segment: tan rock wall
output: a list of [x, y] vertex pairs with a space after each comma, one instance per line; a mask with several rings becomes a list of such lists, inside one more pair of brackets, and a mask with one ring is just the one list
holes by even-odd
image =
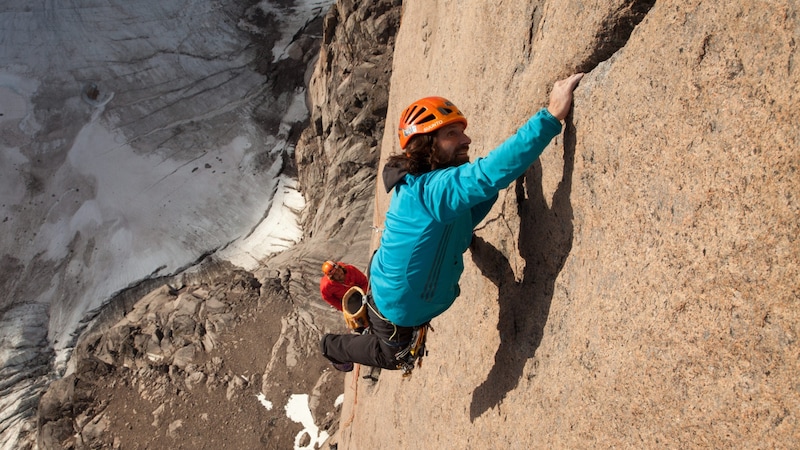
[[[452, 99], [468, 116], [473, 158], [488, 152], [545, 103], [551, 82], [578, 69], [589, 71], [576, 92], [574, 114], [538, 164], [506, 191], [478, 232], [462, 282], [462, 295], [452, 309], [434, 321], [427, 359], [408, 381], [398, 373], [384, 371], [374, 386], [349, 376], [339, 448], [399, 447], [442, 448], [792, 448], [800, 439], [798, 260], [800, 161], [797, 47], [800, 31], [795, 1], [746, 2], [499, 1], [406, 1], [396, 45], [382, 160], [398, 147], [393, 127], [403, 106], [419, 97], [436, 94]], [[389, 199], [378, 182], [375, 224], [379, 224]]]

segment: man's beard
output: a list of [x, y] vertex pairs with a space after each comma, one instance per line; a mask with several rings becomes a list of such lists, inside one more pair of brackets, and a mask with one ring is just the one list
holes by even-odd
[[433, 156], [431, 159], [431, 164], [433, 169], [441, 169], [460, 166], [469, 162], [469, 149], [468, 145], [463, 145], [456, 149], [452, 158], [447, 161], [443, 161], [438, 158], [440, 150], [434, 146], [433, 149]]

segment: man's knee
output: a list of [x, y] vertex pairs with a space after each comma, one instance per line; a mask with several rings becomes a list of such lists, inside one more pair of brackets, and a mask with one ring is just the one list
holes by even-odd
[[[328, 354], [329, 342], [333, 335], [329, 334], [325, 334], [320, 341], [320, 349], [323, 356], [328, 359], [333, 361], [329, 356]], [[333, 362], [337, 362], [339, 361], [335, 361]]]
[[323, 336], [320, 341], [320, 349], [323, 355], [327, 354], [326, 353], [326, 340], [328, 336], [327, 334]]

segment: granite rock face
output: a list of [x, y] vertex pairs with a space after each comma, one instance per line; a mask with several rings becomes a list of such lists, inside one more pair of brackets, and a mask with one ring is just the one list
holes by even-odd
[[[798, 389], [798, 296], [800, 153], [797, 47], [800, 20], [795, 2], [777, 0], [766, 7], [742, 1], [713, 4], [698, 1], [496, 2], [430, 2], [406, 1], [395, 51], [387, 123], [396, 123], [400, 109], [419, 96], [439, 94], [452, 100], [468, 116], [473, 158], [487, 153], [546, 103], [551, 83], [578, 70], [587, 73], [577, 90], [572, 116], [537, 164], [505, 191], [475, 236], [456, 305], [433, 322], [425, 363], [409, 380], [384, 370], [376, 387], [361, 381], [348, 391], [338, 448], [402, 447], [495, 448], [791, 448], [800, 437], [800, 393]], [[376, 224], [380, 222], [389, 200], [379, 185], [376, 191]], [[382, 158], [399, 148], [393, 132], [386, 130]], [[383, 407], [391, 414], [374, 414]]]

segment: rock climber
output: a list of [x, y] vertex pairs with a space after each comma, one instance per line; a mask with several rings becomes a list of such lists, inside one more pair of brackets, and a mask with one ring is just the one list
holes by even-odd
[[412, 103], [401, 114], [398, 135], [402, 152], [389, 157], [382, 174], [385, 189], [392, 195], [385, 219], [380, 244], [370, 263], [370, 290], [366, 297], [371, 331], [361, 335], [326, 334], [321, 341], [322, 354], [340, 371], [351, 371], [354, 363], [386, 369], [408, 371], [409, 347], [418, 342], [419, 331], [427, 328], [431, 320], [449, 308], [460, 293], [459, 280], [463, 270], [463, 254], [470, 244], [474, 228], [486, 216], [498, 197], [498, 192], [523, 174], [538, 158], [550, 141], [562, 131], [562, 123], [571, 109], [574, 91], [584, 74], [578, 73], [554, 83], [547, 107], [540, 110], [502, 144], [485, 156], [470, 162], [469, 147], [471, 140], [465, 133], [467, 119], [453, 103], [441, 97], [427, 97]]
[[342, 300], [345, 293], [353, 286], [357, 286], [366, 291], [368, 290], [368, 281], [366, 276], [359, 269], [352, 265], [341, 262], [336, 262], [328, 260], [323, 263], [322, 268], [323, 275], [320, 280], [320, 290], [323, 300], [338, 310], [342, 312]]

